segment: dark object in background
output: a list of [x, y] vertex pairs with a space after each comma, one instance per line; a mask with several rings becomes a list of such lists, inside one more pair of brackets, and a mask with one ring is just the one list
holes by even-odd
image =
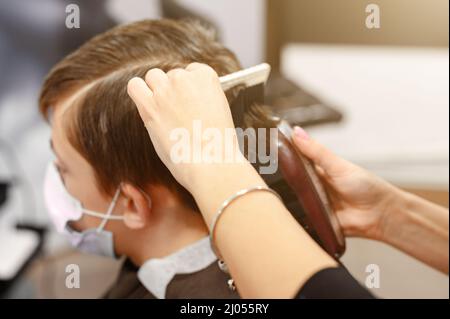
[[267, 82], [265, 92], [265, 103], [273, 107], [275, 114], [289, 122], [292, 125], [298, 125], [304, 127], [312, 125], [334, 122], [339, 122], [342, 118], [342, 114], [331, 106], [324, 103], [318, 98], [278, 73], [272, 73]]
[[0, 207], [1, 207], [6, 203], [8, 194], [8, 190], [10, 186], [10, 183], [6, 181], [0, 181]]
[[163, 17], [173, 19], [179, 19], [188, 18], [197, 20], [201, 21], [205, 25], [215, 30], [218, 39], [220, 39], [220, 31], [214, 23], [209, 19], [205, 16], [191, 10], [182, 5], [175, 0], [160, 0], [159, 4]]
[[[32, 88], [36, 94], [42, 80], [51, 67], [57, 62], [96, 34], [106, 31], [118, 23], [111, 17], [106, 9], [107, 0], [80, 0], [76, 1], [66, 0], [41, 0], [39, 1], [0, 1], [0, 69], [4, 75], [8, 73], [8, 77], [0, 77], [0, 99], [4, 94], [20, 96], [28, 91], [22, 87], [25, 79], [36, 83], [30, 83], [25, 81], [27, 85], [35, 84]], [[66, 6], [75, 2], [80, 7], [80, 28], [68, 29], [65, 24], [67, 14], [65, 10]], [[12, 136], [16, 137], [29, 132], [28, 128], [36, 122], [27, 122], [22, 127], [18, 127]], [[36, 109], [35, 104], [31, 100], [29, 105], [22, 106], [28, 114], [28, 109]]]
[[[30, 224], [20, 223], [15, 226], [17, 232], [24, 231], [30, 231], [35, 232], [38, 236], [39, 240], [37, 246], [31, 251], [29, 256], [25, 262], [21, 264], [14, 277], [9, 280], [0, 279], [0, 299], [7, 293], [10, 288], [14, 286], [18, 278], [20, 278], [23, 273], [34, 257], [40, 253], [44, 240], [44, 238], [47, 228], [34, 224]], [[0, 212], [2, 211], [1, 208], [7, 203], [8, 199], [8, 195], [9, 191], [13, 184], [12, 181], [1, 180], [0, 183]], [[7, 247], [7, 249], [13, 249], [16, 247]], [[2, 244], [0, 241], [0, 245]]]

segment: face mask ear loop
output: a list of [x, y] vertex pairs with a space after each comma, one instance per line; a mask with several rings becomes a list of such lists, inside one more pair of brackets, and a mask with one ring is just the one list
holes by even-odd
[[101, 223], [97, 229], [97, 233], [98, 232], [102, 231], [109, 219], [116, 205], [116, 203], [119, 197], [121, 189], [121, 187], [119, 186], [107, 211]]
[[146, 198], [148, 202], [149, 206], [151, 206], [151, 199], [149, 195], [141, 188], [139, 186], [139, 189]]

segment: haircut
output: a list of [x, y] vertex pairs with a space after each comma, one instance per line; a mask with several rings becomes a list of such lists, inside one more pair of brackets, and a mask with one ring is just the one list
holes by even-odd
[[[182, 68], [193, 62], [209, 64], [220, 76], [239, 70], [240, 65], [235, 55], [216, 40], [214, 32], [195, 20], [146, 20], [116, 27], [93, 38], [65, 58], [53, 67], [44, 81], [39, 100], [40, 111], [47, 121], [52, 107], [60, 98], [85, 89], [68, 110], [71, 114], [64, 123], [64, 129], [70, 143], [89, 163], [94, 169], [98, 186], [103, 193], [111, 195], [121, 182], [127, 182], [142, 188], [151, 184], [159, 184], [164, 185], [180, 196], [183, 202], [194, 209], [198, 209], [192, 196], [175, 180], [156, 153], [143, 123], [133, 102], [127, 93], [127, 82], [134, 76], [144, 77], [149, 68], [159, 68], [166, 72], [174, 68]], [[238, 92], [226, 92], [230, 105]]]

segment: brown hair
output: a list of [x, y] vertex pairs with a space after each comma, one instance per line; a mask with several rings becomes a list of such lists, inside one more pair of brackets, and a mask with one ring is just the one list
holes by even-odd
[[[54, 66], [45, 79], [40, 96], [39, 105], [41, 113], [47, 118], [53, 104], [65, 94], [70, 94], [89, 84], [86, 91], [70, 108], [73, 113], [65, 128], [69, 141], [74, 147], [90, 164], [94, 168], [98, 185], [104, 193], [111, 194], [121, 182], [128, 182], [140, 188], [150, 184], [162, 184], [181, 196], [184, 202], [190, 206], [196, 208], [193, 198], [173, 177], [158, 157], [135, 106], [131, 99], [127, 94], [127, 82], [134, 76], [143, 77], [150, 68], [158, 67], [165, 71], [179, 67], [184, 67], [193, 61], [209, 64], [220, 76], [240, 69], [239, 63], [232, 52], [216, 41], [214, 32], [206, 28], [198, 22], [190, 20], [182, 20], [178, 21], [163, 19], [161, 20], [146, 20], [116, 27], [93, 38]], [[227, 92], [229, 100], [235, 98], [236, 92]]]

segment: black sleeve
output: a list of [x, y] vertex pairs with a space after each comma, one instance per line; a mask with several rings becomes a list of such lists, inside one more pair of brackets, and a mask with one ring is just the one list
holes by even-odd
[[375, 297], [357, 282], [344, 267], [340, 266], [336, 268], [328, 268], [320, 271], [315, 274], [305, 283], [296, 296], [297, 299], [372, 299]]

